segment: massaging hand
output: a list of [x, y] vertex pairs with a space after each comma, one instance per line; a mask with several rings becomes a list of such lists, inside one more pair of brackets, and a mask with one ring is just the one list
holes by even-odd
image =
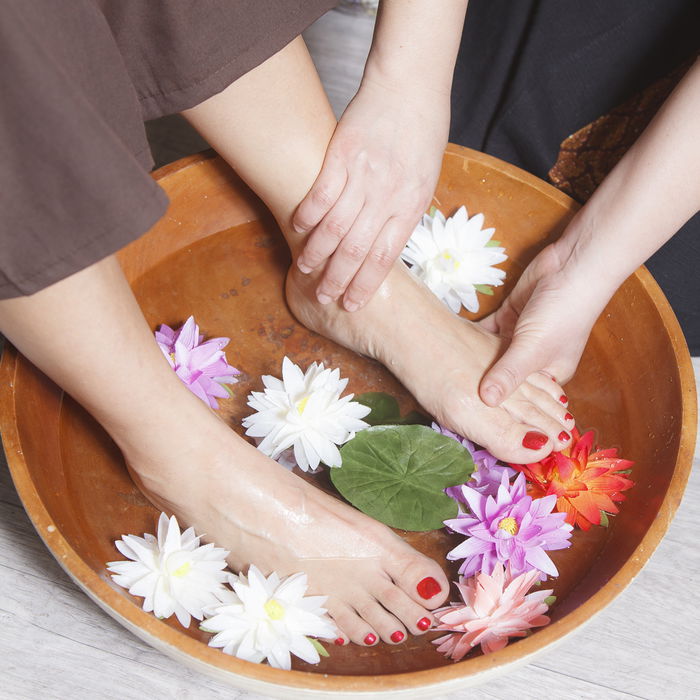
[[449, 129], [449, 96], [438, 92], [421, 93], [365, 81], [360, 90], [343, 115], [330, 142], [322, 169], [313, 186], [296, 211], [292, 224], [300, 232], [309, 232], [307, 242], [296, 263], [304, 273], [324, 269], [317, 288], [317, 297], [322, 304], [343, 297], [344, 309], [353, 311], [365, 304], [384, 280], [431, 200], [438, 178]]

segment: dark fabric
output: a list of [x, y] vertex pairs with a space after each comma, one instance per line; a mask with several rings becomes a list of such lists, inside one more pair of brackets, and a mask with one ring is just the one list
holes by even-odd
[[[700, 49], [700, 4], [695, 0], [534, 0], [471, 0], [455, 73], [450, 140], [500, 157], [544, 179], [558, 158], [560, 144], [569, 136], [675, 69]], [[700, 351], [700, 216], [696, 216], [667, 244], [646, 263], [664, 291], [678, 317], [693, 355]]]
[[0, 299], [31, 294], [111, 254], [149, 229], [165, 213], [167, 198], [148, 173], [153, 164], [142, 121], [192, 107], [222, 89], [279, 50], [335, 3], [331, 0], [109, 0], [0, 0]]

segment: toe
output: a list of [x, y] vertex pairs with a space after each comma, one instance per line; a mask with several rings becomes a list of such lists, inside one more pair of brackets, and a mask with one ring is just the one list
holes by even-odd
[[[382, 641], [391, 644], [397, 644], [403, 642], [407, 636], [407, 631], [403, 624], [393, 615], [387, 610], [373, 597], [367, 597], [355, 600], [354, 605], [358, 615], [369, 624], [377, 633]], [[364, 645], [372, 645], [367, 643], [367, 638], [365, 638]]]
[[338, 639], [343, 639], [343, 644], [348, 640], [356, 644], [363, 646], [373, 646], [378, 642], [379, 636], [373, 627], [351, 607], [345, 603], [337, 602], [329, 602], [327, 605], [328, 613], [335, 623], [339, 630]]
[[379, 603], [401, 621], [408, 631], [415, 635], [422, 634], [433, 625], [434, 619], [424, 606], [417, 603], [402, 590], [392, 582], [387, 580], [384, 584], [376, 588], [372, 592]]
[[529, 375], [525, 383], [538, 388], [546, 393], [559, 404], [566, 406], [568, 403], [568, 398], [566, 392], [560, 384], [550, 375], [545, 372], [541, 371]]
[[[543, 413], [556, 420], [558, 424], [559, 430], [556, 434], [558, 436], [562, 429], [568, 434], [570, 430], [574, 427], [574, 418], [568, 406], [568, 398], [566, 403], [560, 401], [561, 396], [556, 398], [551, 393], [544, 390], [527, 380], [519, 389], [519, 393], [523, 398], [531, 403], [535, 406]], [[554, 433], [549, 435], [554, 438]], [[568, 437], [563, 441], [568, 442]], [[561, 443], [561, 437], [557, 440]], [[562, 449], [560, 446], [555, 449]]]
[[[414, 556], [407, 560], [395, 559], [391, 560], [391, 565], [387, 567], [387, 573], [393, 581], [406, 595], [423, 609], [423, 615], [426, 609], [431, 610], [443, 604], [449, 593], [449, 583], [441, 567], [434, 561], [422, 555], [412, 552]], [[406, 620], [406, 624], [410, 626], [413, 620]], [[423, 616], [416, 618], [415, 623]], [[402, 604], [396, 600], [397, 606]]]
[[[541, 434], [546, 435], [551, 444], [551, 450], [561, 450], [571, 438], [558, 418], [543, 410], [535, 403], [528, 400], [514, 400], [503, 406], [513, 417], [521, 423], [532, 427]], [[535, 440], [531, 440], [534, 447], [538, 447]], [[528, 447], [528, 441], [526, 436], [524, 446]]]

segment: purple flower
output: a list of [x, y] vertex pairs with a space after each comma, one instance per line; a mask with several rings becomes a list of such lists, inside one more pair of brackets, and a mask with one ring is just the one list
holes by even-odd
[[226, 398], [230, 395], [224, 385], [238, 382], [235, 376], [241, 372], [227, 363], [223, 349], [229, 342], [229, 338], [215, 338], [204, 342], [192, 315], [179, 330], [175, 330], [164, 324], [155, 332], [155, 339], [169, 363], [183, 383], [197, 396], [214, 409], [219, 408], [215, 397]]
[[558, 572], [546, 551], [566, 548], [570, 546], [572, 526], [565, 523], [566, 513], [551, 513], [556, 505], [556, 494], [535, 500], [526, 494], [526, 482], [524, 474], [519, 474], [514, 483], [509, 485], [508, 475], [504, 474], [496, 496], [484, 495], [466, 485], [462, 487], [462, 494], [471, 511], [470, 515], [461, 513], [457, 518], [445, 521], [445, 525], [455, 532], [466, 535], [467, 539], [448, 553], [447, 558], [453, 560], [465, 559], [458, 572], [467, 578], [478, 572], [492, 573], [497, 562], [510, 564], [513, 576], [536, 569], [540, 571], [540, 579], [545, 580], [548, 576], [558, 576]]
[[[484, 495], [496, 495], [504, 473], [508, 474], [508, 480], [516, 475], [516, 471], [508, 467], [498, 464], [498, 460], [487, 449], [477, 449], [475, 445], [467, 439], [433, 422], [431, 426], [433, 430], [453, 439], [463, 445], [470, 453], [475, 465], [475, 470], [466, 485]], [[466, 503], [462, 491], [462, 485], [445, 488], [445, 493], [460, 503]]]

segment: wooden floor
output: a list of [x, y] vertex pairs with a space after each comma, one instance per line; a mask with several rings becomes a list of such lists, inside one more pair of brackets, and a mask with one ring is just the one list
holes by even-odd
[[[256, 698], [189, 671], [139, 641], [99, 609], [68, 579], [40, 540], [24, 512], [3, 461], [0, 465], [0, 700], [165, 699], [189, 700], [252, 700]], [[694, 700], [700, 697], [700, 545], [700, 451], [696, 450], [693, 473], [677, 516], [651, 561], [626, 591], [594, 620], [532, 663], [481, 688], [452, 694], [448, 700], [555, 700], [644, 698], [650, 700]], [[334, 107], [339, 113], [362, 69], [346, 56], [363, 57], [371, 32], [370, 19], [332, 13], [308, 35], [334, 99]], [[176, 119], [150, 125], [149, 131], [160, 163], [201, 147], [201, 141]], [[696, 377], [700, 377], [700, 358], [694, 359]], [[347, 47], [342, 61], [337, 52], [340, 45]]]

